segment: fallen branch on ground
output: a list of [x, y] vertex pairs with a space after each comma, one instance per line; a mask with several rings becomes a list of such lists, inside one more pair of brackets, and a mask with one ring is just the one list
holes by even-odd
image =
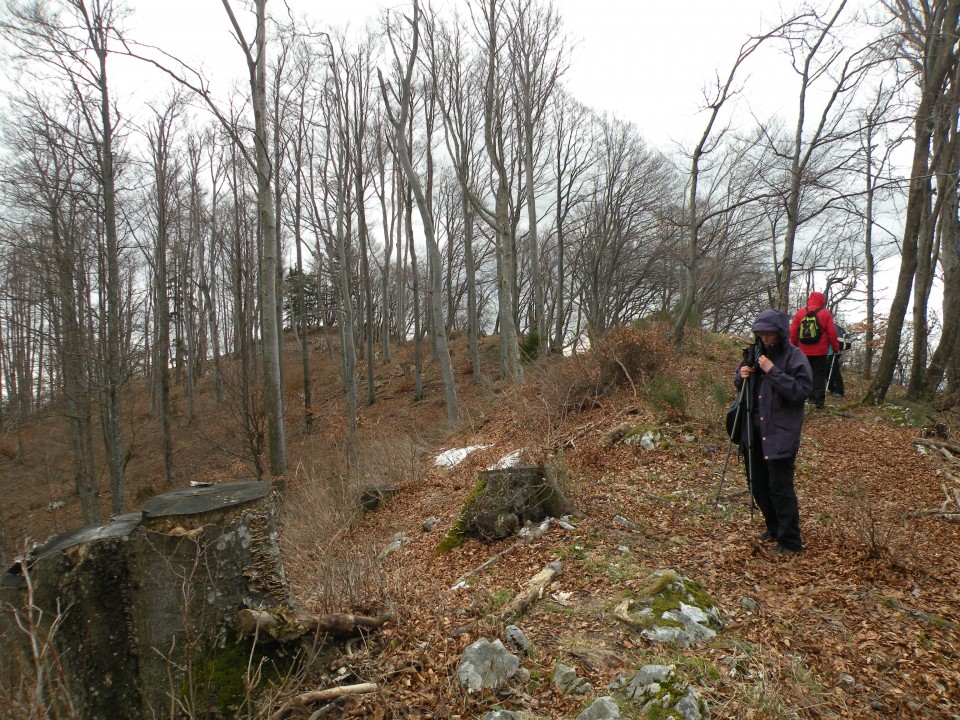
[[[913, 443], [918, 445], [922, 445], [940, 450], [946, 450], [956, 455], [960, 455], [960, 447], [942, 441], [923, 438], [914, 438]], [[956, 457], [952, 459], [956, 462]]]
[[549, 563], [526, 583], [524, 589], [515, 596], [507, 605], [501, 614], [501, 619], [505, 621], [520, 615], [536, 600], [541, 597], [546, 587], [562, 574], [562, 563], [558, 560]]
[[288, 641], [310, 632], [320, 632], [337, 635], [353, 635], [361, 629], [377, 629], [393, 618], [391, 613], [387, 613], [375, 618], [343, 613], [320, 615], [305, 613], [297, 613], [292, 619], [276, 615], [263, 610], [245, 609], [238, 612], [236, 616], [237, 627], [241, 635], [268, 635], [282, 641]]
[[380, 689], [377, 683], [362, 683], [356, 685], [342, 686], [319, 690], [305, 692], [297, 695], [295, 699], [286, 703], [269, 717], [269, 720], [282, 720], [289, 716], [298, 703], [307, 705], [320, 703], [351, 695], [367, 694], [376, 692]]
[[[927, 509], [914, 512], [905, 516], [910, 519], [926, 516], [937, 516], [945, 520], [952, 522], [960, 522], [960, 489], [956, 488], [950, 488], [942, 481], [941, 486], [945, 496], [944, 500], [940, 507], [936, 509]], [[952, 480], [957, 481], [957, 478], [948, 473], [944, 472], [942, 473]], [[951, 503], [955, 504], [957, 509], [952, 509], [949, 507]]]

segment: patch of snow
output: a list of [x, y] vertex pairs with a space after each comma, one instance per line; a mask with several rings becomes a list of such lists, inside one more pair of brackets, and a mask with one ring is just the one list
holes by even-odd
[[470, 453], [490, 447], [489, 445], [476, 445], [463, 448], [450, 449], [443, 452], [435, 458], [435, 466], [454, 467], [464, 460]]
[[526, 448], [520, 448], [515, 451], [503, 457], [487, 469], [490, 470], [500, 470], [515, 467], [525, 449]]

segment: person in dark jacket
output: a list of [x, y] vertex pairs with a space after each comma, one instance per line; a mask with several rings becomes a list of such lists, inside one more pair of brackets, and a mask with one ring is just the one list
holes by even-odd
[[760, 537], [777, 543], [774, 554], [787, 555], [802, 552], [803, 546], [800, 531], [799, 506], [794, 487], [794, 473], [804, 416], [804, 402], [811, 393], [813, 381], [811, 368], [807, 358], [800, 350], [789, 342], [790, 333], [788, 316], [779, 310], [768, 309], [761, 312], [752, 327], [757, 339], [754, 362], [745, 361], [738, 366], [734, 381], [738, 390], [747, 382], [748, 422], [743, 423], [739, 439], [743, 452], [752, 494], [764, 517], [767, 531]]
[[845, 389], [841, 367], [843, 354], [847, 352], [852, 345], [852, 340], [850, 336], [841, 325], [836, 325], [837, 334], [840, 351], [835, 354], [831, 348], [828, 352], [828, 363], [829, 367], [827, 379], [827, 391], [833, 396], [842, 397], [845, 393]]
[[[822, 293], [814, 291], [809, 294], [807, 305], [796, 312], [790, 325], [790, 342], [806, 355], [813, 373], [813, 390], [810, 398], [816, 408], [822, 408], [824, 405], [829, 364], [828, 352], [840, 353], [836, 328], [832, 314], [826, 307], [826, 299]], [[800, 338], [800, 328], [802, 320], [809, 314], [814, 314], [821, 329], [821, 335], [815, 342], [809, 343]]]

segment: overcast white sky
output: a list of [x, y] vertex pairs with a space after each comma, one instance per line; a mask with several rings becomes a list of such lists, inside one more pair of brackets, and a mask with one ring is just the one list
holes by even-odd
[[[587, 105], [637, 123], [647, 140], [664, 150], [669, 149], [671, 141], [694, 136], [702, 130], [703, 119], [696, 116], [702, 86], [718, 69], [725, 74], [746, 37], [760, 29], [763, 22], [778, 19], [778, 3], [774, 0], [684, 0], [680, 2], [652, 2], [648, 0], [556, 0], [567, 31], [574, 43], [573, 63], [565, 81], [576, 97]], [[184, 58], [202, 60], [214, 77], [224, 81], [233, 67], [242, 70], [242, 59], [229, 33], [229, 22], [220, 0], [130, 0], [134, 11], [129, 21], [130, 35], [157, 44]], [[322, 29], [347, 25], [358, 27], [378, 15], [380, 9], [399, 4], [374, 0], [287, 0], [297, 12], [308, 16]], [[746, 91], [752, 105], [758, 101], [768, 115], [781, 105], [769, 88], [784, 88], [784, 82], [772, 83], [762, 77], [770, 68], [759, 62], [752, 68]], [[282, 0], [269, 0], [268, 11], [283, 13]], [[249, 20], [239, 1], [235, 0], [237, 13]]]

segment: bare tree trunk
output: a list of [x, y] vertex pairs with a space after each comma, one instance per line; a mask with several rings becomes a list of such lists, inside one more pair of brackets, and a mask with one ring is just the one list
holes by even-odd
[[266, 23], [265, 0], [255, 0], [257, 30], [255, 38], [256, 55], [251, 54], [251, 46], [247, 44], [228, 0], [222, 0], [246, 57], [253, 105], [258, 209], [262, 239], [260, 263], [260, 290], [264, 399], [267, 417], [271, 474], [275, 477], [282, 477], [286, 470], [286, 445], [283, 413], [280, 344], [280, 331], [278, 322], [277, 277], [279, 262], [277, 242], [278, 238], [271, 186], [275, 176], [269, 153], [266, 104]]
[[[389, 101], [386, 84], [380, 74], [381, 90], [388, 115], [394, 128], [399, 160], [406, 176], [409, 187], [415, 197], [426, 239], [429, 267], [430, 295], [429, 302], [433, 342], [440, 365], [443, 378], [448, 427], [453, 430], [460, 422], [452, 364], [448, 348], [442, 306], [442, 271], [440, 254], [436, 239], [434, 222], [429, 202], [419, 178], [412, 165], [406, 129], [408, 117], [412, 118], [410, 113], [413, 71], [416, 65], [420, 34], [420, 18], [419, 3], [414, 0], [413, 18], [410, 22], [412, 31], [411, 50], [397, 96], [400, 105], [399, 114], [395, 115]], [[418, 278], [413, 244], [411, 241], [411, 253], [414, 260], [415, 296], [419, 305]], [[421, 395], [418, 370], [418, 381], [417, 396]], [[418, 344], [420, 332], [417, 327], [416, 333]]]
[[876, 305], [875, 288], [875, 260], [873, 242], [874, 210], [875, 188], [873, 173], [873, 139], [875, 128], [872, 116], [867, 118], [865, 145], [865, 179], [866, 183], [865, 204], [865, 228], [864, 243], [866, 286], [866, 326], [864, 336], [863, 376], [868, 379], [871, 377], [873, 364], [873, 346], [875, 330], [875, 309]]
[[463, 220], [464, 224], [464, 253], [465, 271], [467, 287], [468, 343], [472, 369], [472, 382], [479, 385], [482, 379], [480, 367], [479, 344], [479, 319], [477, 311], [476, 268], [475, 252], [473, 247], [474, 231], [474, 216], [466, 191], [462, 191]]
[[[157, 328], [156, 337], [154, 370], [158, 395], [158, 413], [160, 420], [166, 484], [172, 486], [175, 480], [171, 420], [169, 359], [170, 337], [169, 330], [170, 322], [168, 288], [167, 256], [169, 241], [172, 182], [170, 163], [172, 125], [176, 119], [177, 109], [175, 100], [162, 111], [156, 113], [155, 121], [148, 133], [148, 140], [151, 150], [154, 179], [156, 233], [153, 264], [154, 270], [154, 299]], [[185, 309], [181, 306], [181, 316]]]
[[946, 79], [956, 63], [956, 48], [960, 0], [942, 0], [929, 9], [931, 13], [922, 18], [915, 17], [910, 8], [903, 6], [900, 18], [903, 23], [924, 22], [923, 28], [912, 28], [923, 43], [923, 76], [921, 80], [921, 94], [914, 124], [914, 148], [910, 184], [901, 251], [901, 263], [896, 290], [891, 306], [885, 339], [876, 374], [865, 394], [865, 402], [876, 404], [882, 403], [891, 384], [899, 356], [901, 335], [917, 266], [918, 242], [925, 199], [935, 112]]

